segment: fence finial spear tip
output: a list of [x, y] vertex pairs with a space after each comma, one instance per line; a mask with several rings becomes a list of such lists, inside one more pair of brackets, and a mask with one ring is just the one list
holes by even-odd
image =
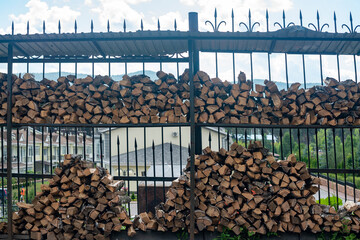
[[125, 33], [126, 31], [126, 20], [124, 18], [123, 27]]
[[283, 8], [283, 19], [285, 19], [285, 12]]
[[143, 31], [143, 19], [141, 19], [141, 25], [140, 28], [141, 26], [141, 31]]
[[137, 141], [135, 137], [135, 144], [134, 142], [135, 148], [137, 148]]
[[231, 18], [234, 18], [234, 12], [232, 7]]
[[301, 8], [299, 12], [301, 12], [299, 14], [301, 20], [302, 18], [302, 13]]
[[174, 150], [172, 148], [172, 142], [170, 140], [170, 151]]
[[251, 11], [249, 7], [249, 10], [248, 15], [250, 19], [251, 17]]
[[319, 18], [319, 11], [317, 9], [317, 18], [319, 21], [320, 16]]
[[27, 22], [27, 34], [29, 34], [29, 19]]
[[177, 22], [175, 18], [174, 20], [174, 26], [175, 32], [177, 29]]
[[334, 21], [336, 21], [336, 12], [334, 10], [334, 16], [333, 14], [334, 18]]
[[160, 30], [160, 24], [159, 17], [157, 22], [158, 28], [159, 32]]
[[350, 10], [350, 21], [354, 20], [352, 18], [352, 14]]
[[120, 139], [119, 141], [119, 136], [117, 136], [117, 143], [119, 146]]
[[269, 17], [268, 13], [268, 9], [266, 9], [266, 16], [267, 20]]
[[217, 9], [215, 7], [214, 17], [217, 18]]
[[107, 23], [107, 31], [110, 32], [110, 22], [108, 18]]
[[12, 31], [12, 35], [14, 35], [14, 21], [12, 21], [12, 26], [11, 24]]

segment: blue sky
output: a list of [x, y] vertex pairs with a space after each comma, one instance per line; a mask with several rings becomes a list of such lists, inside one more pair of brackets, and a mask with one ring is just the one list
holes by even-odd
[[[310, 22], [316, 23], [316, 10], [319, 10], [321, 23], [329, 23], [330, 27], [324, 29], [328, 31], [334, 31], [333, 16], [334, 10], [336, 10], [338, 24], [338, 31], [345, 32], [340, 26], [344, 23], [349, 24], [349, 14], [352, 10], [354, 25], [360, 24], [360, 1], [355, 0], [272, 0], [177, 0], [62, 0], [1, 0], [0, 15], [0, 34], [10, 33], [11, 21], [15, 22], [15, 33], [26, 33], [26, 23], [29, 19], [31, 33], [37, 33], [42, 31], [42, 21], [46, 20], [46, 32], [57, 32], [58, 20], [61, 20], [62, 32], [73, 32], [74, 20], [77, 20], [79, 32], [88, 32], [90, 28], [90, 22], [93, 18], [95, 31], [106, 31], [106, 23], [109, 18], [112, 32], [122, 30], [123, 19], [126, 19], [128, 31], [134, 31], [139, 29], [141, 18], [144, 22], [144, 29], [155, 30], [158, 18], [162, 29], [172, 29], [174, 20], [176, 17], [179, 30], [187, 30], [187, 13], [191, 11], [199, 11], [199, 28], [203, 31], [212, 30], [205, 24], [205, 20], [212, 20], [215, 7], [217, 8], [219, 20], [225, 20], [228, 24], [219, 30], [226, 31], [231, 29], [230, 13], [233, 8], [235, 10], [235, 31], [245, 31], [237, 25], [241, 21], [247, 21], [247, 14], [250, 7], [253, 21], [259, 21], [261, 25], [255, 29], [261, 31], [265, 30], [265, 10], [269, 9], [270, 21], [270, 30], [278, 30], [272, 25], [276, 21], [282, 21], [282, 9], [286, 11], [287, 22], [293, 22], [299, 25], [299, 10], [302, 10], [305, 27]], [[289, 74], [290, 82], [302, 81], [302, 67], [301, 56], [292, 56], [288, 57], [289, 65]], [[318, 56], [306, 56], [307, 81], [320, 82]], [[280, 54], [272, 54], [271, 59], [273, 68], [272, 75], [274, 80], [285, 81], [284, 64], [284, 56]], [[220, 72], [219, 76], [223, 79], [232, 80], [232, 69], [231, 54], [219, 54], [219, 66]], [[267, 78], [267, 62], [265, 54], [254, 54], [254, 78]], [[340, 56], [341, 79], [354, 78], [354, 65], [352, 56]], [[335, 56], [324, 56], [324, 76], [332, 76], [337, 77], [336, 60]], [[250, 74], [249, 54], [236, 54], [236, 71], [242, 70]], [[201, 54], [201, 68], [209, 72], [214, 77], [214, 56], [210, 54]], [[107, 74], [107, 64], [100, 64], [96, 66], [96, 73]], [[58, 64], [47, 64], [46, 72], [57, 71]], [[116, 74], [124, 73], [121, 65], [112, 68], [112, 72]], [[90, 73], [89, 65], [79, 66], [79, 71]], [[41, 65], [35, 64], [30, 67], [31, 71], [36, 72], [41, 70]], [[140, 69], [141, 65], [134, 64], [128, 69], [135, 71]], [[69, 64], [62, 67], [63, 71], [72, 70], [73, 66]], [[171, 72], [175, 72], [175, 66], [164, 66]], [[20, 72], [24, 71], [24, 66], [14, 66]], [[148, 65], [149, 69], [157, 70], [157, 65]], [[2, 72], [5, 66], [0, 66]]]

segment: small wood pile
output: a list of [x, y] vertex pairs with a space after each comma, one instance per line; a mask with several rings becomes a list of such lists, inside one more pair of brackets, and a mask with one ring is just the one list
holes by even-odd
[[120, 231], [122, 227], [132, 228], [132, 223], [122, 205], [130, 201], [123, 189], [124, 181], [115, 181], [108, 171], [100, 167], [94, 167], [93, 163], [81, 160], [81, 156], [65, 155], [65, 159], [60, 168], [56, 168], [54, 177], [49, 181], [49, 185], [41, 185], [41, 192], [37, 195], [31, 204], [18, 202], [19, 211], [13, 213], [14, 234], [30, 234], [32, 239], [65, 239], [63, 240], [78, 239], [96, 240], [109, 239], [112, 231]]
[[[314, 195], [318, 190], [319, 179], [311, 176], [308, 171], [304, 162], [298, 162], [292, 153], [286, 160], [275, 160], [268, 150], [262, 147], [261, 142], [254, 142], [246, 149], [236, 143], [232, 144], [229, 152], [222, 148], [218, 153], [213, 151], [209, 148], [204, 149], [204, 154], [196, 156], [195, 163], [196, 186], [195, 193], [195, 229], [196, 233], [204, 230], [211, 231], [221, 231], [225, 228], [229, 228], [238, 236], [241, 232], [242, 227], [246, 227], [250, 231], [262, 234], [270, 232], [290, 232], [299, 233], [303, 231], [310, 231], [314, 233], [325, 231], [340, 231], [346, 228], [359, 233], [360, 215], [360, 203], [347, 206], [338, 212], [333, 207], [317, 204]], [[175, 180], [166, 195], [166, 201], [157, 206], [154, 219], [152, 214], [143, 213], [139, 215], [134, 223], [134, 227], [144, 231], [148, 229], [160, 231], [170, 230], [174, 232], [184, 229], [189, 230], [190, 220], [190, 166], [188, 162], [185, 174]]]

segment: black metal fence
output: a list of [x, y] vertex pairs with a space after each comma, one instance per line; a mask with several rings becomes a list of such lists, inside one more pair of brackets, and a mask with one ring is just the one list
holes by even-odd
[[[278, 159], [283, 159], [293, 152], [298, 159], [305, 162], [313, 175], [320, 177], [321, 183], [317, 199], [326, 198], [329, 205], [331, 196], [336, 196], [335, 203], [338, 207], [348, 200], [357, 200], [360, 196], [360, 131], [358, 126], [338, 126], [334, 127], [318, 126], [281, 126], [218, 124], [200, 124], [194, 122], [194, 106], [192, 100], [189, 123], [183, 124], [116, 124], [88, 125], [26, 124], [13, 124], [10, 116], [6, 126], [2, 124], [0, 133], [1, 167], [0, 216], [5, 219], [10, 208], [17, 201], [30, 202], [40, 190], [40, 185], [46, 183], [53, 173], [54, 168], [62, 161], [64, 154], [82, 154], [85, 159], [107, 168], [115, 178], [125, 180], [129, 195], [134, 200], [127, 205], [130, 215], [153, 209], [156, 204], [165, 199], [165, 193], [172, 181], [181, 174], [190, 155], [192, 170], [194, 154], [200, 153], [202, 148], [209, 146], [214, 150], [222, 148], [227, 149], [234, 141], [247, 146], [250, 141], [261, 141]], [[123, 64], [125, 74], [128, 74], [128, 63], [142, 63], [142, 72], [146, 73], [151, 62], [151, 70], [163, 70], [164, 64], [174, 64], [176, 71], [175, 76], [179, 76], [183, 68], [189, 67], [192, 75], [199, 69], [201, 54], [197, 49], [193, 38], [188, 38], [188, 57], [184, 57], [179, 53], [165, 56], [145, 57], [124, 56], [119, 58], [88, 56], [71, 58], [67, 56], [61, 57], [45, 56], [38, 58], [13, 58], [12, 53], [13, 44], [9, 42], [8, 72], [12, 73], [12, 64], [16, 62], [26, 65], [26, 72], [30, 71], [30, 64], [42, 63], [43, 77], [45, 77], [45, 64], [51, 62], [59, 63], [59, 76], [62, 75], [61, 63], [74, 63], [74, 74], [78, 75], [78, 63], [83, 62], [91, 63], [92, 75], [95, 76], [96, 63], [108, 63], [108, 75], [111, 76], [112, 64], [118, 63]], [[236, 74], [241, 70], [236, 68], [236, 52], [230, 52], [230, 58], [227, 62], [231, 65], [233, 81], [236, 84]], [[189, 33], [198, 31], [197, 14], [189, 13]], [[250, 11], [247, 23], [239, 23], [252, 33], [259, 23], [252, 20]], [[308, 87], [305, 66], [305, 55], [300, 53], [304, 88]], [[284, 53], [285, 84], [289, 88], [288, 53]], [[328, 24], [321, 25], [318, 13], [316, 23], [307, 25], [320, 33]], [[268, 77], [272, 81], [271, 52], [266, 53]], [[254, 83], [253, 52], [248, 52], [250, 68], [250, 78]], [[206, 21], [212, 26], [214, 32], [218, 32], [222, 23], [217, 20], [216, 10], [214, 22]], [[285, 28], [296, 24], [287, 22], [283, 13], [282, 23], [275, 22], [274, 26]], [[323, 84], [323, 74], [322, 55], [319, 55], [319, 83]], [[219, 75], [218, 51], [214, 51], [215, 76]], [[344, 24], [342, 26], [352, 33], [357, 32], [350, 16], [350, 27]], [[355, 81], [357, 82], [357, 56], [353, 55]], [[269, 33], [271, 25], [268, 12], [266, 12], [266, 29]], [[233, 11], [231, 17], [232, 32], [237, 31]], [[337, 53], [336, 58], [338, 76], [340, 80], [340, 61]], [[6, 200], [9, 194], [13, 200], [6, 208]], [[303, 26], [303, 19], [300, 11], [298, 26]], [[334, 13], [334, 32], [337, 33], [337, 21]], [[190, 98], [194, 100], [193, 82]], [[127, 26], [124, 22], [124, 33]], [[217, 39], [215, 35], [209, 39]], [[10, 107], [7, 115], [11, 115]], [[59, 23], [59, 33], [61, 33], [61, 28]], [[107, 29], [110, 33], [110, 23]], [[192, 191], [195, 186], [192, 181]], [[26, 194], [21, 194], [23, 188]], [[175, 32], [177, 28], [175, 20]], [[75, 34], [77, 30], [75, 22]], [[7, 189], [10, 185], [13, 189]]]

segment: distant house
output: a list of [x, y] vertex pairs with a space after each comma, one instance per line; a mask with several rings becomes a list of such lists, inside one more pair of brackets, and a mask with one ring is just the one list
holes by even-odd
[[[141, 169], [138, 175], [145, 170], [145, 164], [144, 160], [145, 154], [144, 148], [146, 148], [146, 168], [149, 168], [154, 163], [148, 159], [152, 153], [152, 146], [154, 143], [155, 149], [156, 165], [171, 165], [170, 155], [170, 145], [173, 145], [173, 164], [184, 165], [189, 154], [188, 150], [190, 143], [190, 127], [149, 127], [145, 128], [141, 127], [127, 128], [121, 128], [107, 129], [102, 132], [103, 153], [104, 153], [103, 164], [108, 170], [111, 165], [111, 173], [116, 177], [119, 173], [117, 161], [119, 155], [121, 159], [120, 166], [121, 169], [127, 171], [127, 168], [123, 169], [121, 166], [127, 166], [127, 161], [121, 160], [129, 158], [129, 176], [135, 175], [137, 171], [130, 171], [130, 170], [134, 168], [136, 162], [135, 147], [135, 141], [136, 143], [138, 165], [138, 169]], [[204, 127], [202, 130], [202, 148], [209, 146], [209, 135], [211, 140], [211, 146], [214, 151], [218, 151], [220, 147], [227, 148], [228, 146], [227, 132], [223, 128], [211, 127]], [[162, 161], [162, 153], [164, 150], [164, 164]], [[232, 145], [232, 139], [229, 137], [229, 145]], [[111, 155], [111, 164], [109, 160]]]
[[[40, 131], [33, 128], [22, 127], [17, 132], [16, 130], [12, 132], [12, 171], [23, 173], [28, 172], [47, 173], [51, 173], [51, 167], [56, 167], [59, 162], [63, 160], [65, 153], [74, 154], [76, 153], [84, 155], [84, 147], [88, 160], [92, 151], [92, 141], [88, 135], [85, 140], [85, 145], [83, 142], [83, 137], [79, 135], [75, 136], [72, 132], [66, 136], [63, 132], [60, 136], [57, 130], [51, 133], [51, 135], [47, 128], [43, 133]], [[7, 156], [7, 135], [5, 130], [2, 137], [2, 145], [0, 145], [0, 169], [4, 169], [6, 172], [7, 166], [6, 162]]]

